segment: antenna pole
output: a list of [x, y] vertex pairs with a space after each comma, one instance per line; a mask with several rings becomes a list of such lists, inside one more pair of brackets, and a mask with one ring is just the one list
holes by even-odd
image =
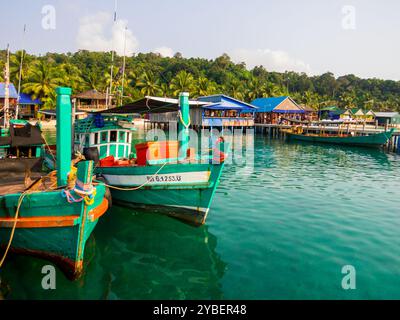
[[[112, 50], [111, 63], [110, 80], [109, 95], [109, 99], [107, 108], [109, 108], [111, 103], [112, 103], [112, 96], [113, 78], [114, 59], [114, 38], [112, 34]], [[114, 25], [113, 23], [114, 27], [117, 19], [117, 0], [115, 0], [114, 17]]]
[[10, 79], [9, 68], [10, 52], [9, 45], [7, 45], [7, 59], [4, 72], [5, 74], [5, 91], [4, 110], [4, 128], [9, 128], [9, 91]]
[[17, 106], [16, 105], [15, 119], [18, 119], [19, 111], [19, 105], [21, 88], [22, 72], [23, 61], [25, 52], [24, 48], [24, 44], [26, 29], [26, 24], [24, 24], [23, 34], [22, 45], [22, 50], [20, 64], [19, 72], [18, 89]]
[[124, 88], [125, 77], [126, 59], [126, 42], [127, 26], [125, 27], [124, 40], [124, 47], [123, 64], [122, 82], [121, 97], [121, 105], [123, 104]]

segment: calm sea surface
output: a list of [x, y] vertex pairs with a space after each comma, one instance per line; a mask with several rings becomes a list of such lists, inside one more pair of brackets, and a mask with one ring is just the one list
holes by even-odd
[[[87, 245], [85, 275], [76, 282], [67, 281], [61, 272], [57, 272], [57, 288], [51, 292], [41, 289], [41, 267], [48, 262], [28, 257], [9, 256], [0, 275], [11, 291], [7, 298], [16, 299], [261, 299], [400, 299], [400, 156], [376, 150], [346, 148], [284, 142], [257, 135], [254, 139], [254, 170], [238, 165], [227, 165], [216, 193], [206, 225], [197, 229], [171, 218], [138, 210], [127, 209], [115, 206], [101, 219]], [[356, 271], [356, 290], [342, 290], [342, 267], [346, 265], [353, 265]]]

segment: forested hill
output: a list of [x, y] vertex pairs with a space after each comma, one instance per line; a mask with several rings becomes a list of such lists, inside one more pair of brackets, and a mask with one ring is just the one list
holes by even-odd
[[[244, 63], [236, 64], [225, 54], [213, 60], [198, 58], [185, 58], [177, 52], [173, 58], [164, 58], [157, 54], [150, 53], [144, 54], [140, 53], [132, 57], [126, 57], [126, 69], [124, 85], [124, 103], [147, 95], [160, 96], [176, 96], [182, 91], [189, 91], [192, 97], [222, 93], [248, 102], [259, 97], [290, 95], [299, 103], [308, 105], [315, 108], [331, 105], [354, 108], [358, 107], [378, 111], [395, 110], [400, 111], [400, 81], [373, 79], [361, 79], [354, 75], [348, 75], [335, 78], [331, 72], [316, 76], [308, 76], [303, 73], [290, 72], [280, 73], [267, 70], [261, 66], [248, 71]], [[25, 54], [22, 72], [22, 91], [43, 100], [47, 109], [55, 106], [54, 88], [58, 86], [71, 86], [75, 93], [91, 89], [105, 92], [110, 80], [111, 53], [80, 51], [66, 54], [51, 53], [41, 56]], [[17, 86], [18, 82], [19, 68], [22, 52], [18, 51], [10, 56], [11, 81]], [[114, 77], [114, 90], [120, 90], [122, 85], [122, 73], [123, 57], [117, 56], [115, 60]], [[0, 51], [0, 66], [2, 70], [6, 59], [6, 51]]]

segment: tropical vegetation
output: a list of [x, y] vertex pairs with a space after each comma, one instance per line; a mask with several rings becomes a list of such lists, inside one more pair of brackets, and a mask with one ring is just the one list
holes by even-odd
[[[245, 63], [234, 63], [226, 53], [212, 60], [200, 58], [185, 58], [179, 53], [170, 58], [153, 53], [140, 53], [126, 59], [125, 74], [122, 69], [123, 57], [116, 56], [113, 71], [112, 91], [124, 104], [147, 95], [176, 97], [181, 91], [189, 91], [192, 98], [219, 93], [225, 94], [250, 103], [254, 98], [289, 95], [299, 103], [308, 105], [316, 109], [325, 106], [334, 106], [353, 108], [357, 107], [376, 110], [400, 110], [400, 81], [376, 79], [363, 79], [351, 74], [337, 77], [330, 72], [315, 76], [289, 71], [282, 73], [267, 70], [262, 66], [257, 66], [251, 70], [247, 69]], [[21, 75], [21, 85], [22, 91], [42, 100], [47, 108], [53, 108], [55, 104], [54, 89], [58, 86], [70, 86], [75, 93], [93, 89], [104, 92], [110, 87], [111, 75], [111, 53], [93, 52], [82, 50], [75, 53], [48, 53], [40, 57], [20, 51], [15, 52], [10, 59], [10, 79], [17, 86], [20, 75], [20, 62], [23, 54], [23, 61]], [[0, 50], [0, 68], [4, 67], [6, 52]]]

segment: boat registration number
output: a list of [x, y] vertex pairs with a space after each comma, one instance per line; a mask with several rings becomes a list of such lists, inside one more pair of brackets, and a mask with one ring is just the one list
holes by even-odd
[[182, 180], [182, 176], [180, 175], [159, 175], [155, 176], [148, 176], [146, 177], [148, 182], [181, 182]]

